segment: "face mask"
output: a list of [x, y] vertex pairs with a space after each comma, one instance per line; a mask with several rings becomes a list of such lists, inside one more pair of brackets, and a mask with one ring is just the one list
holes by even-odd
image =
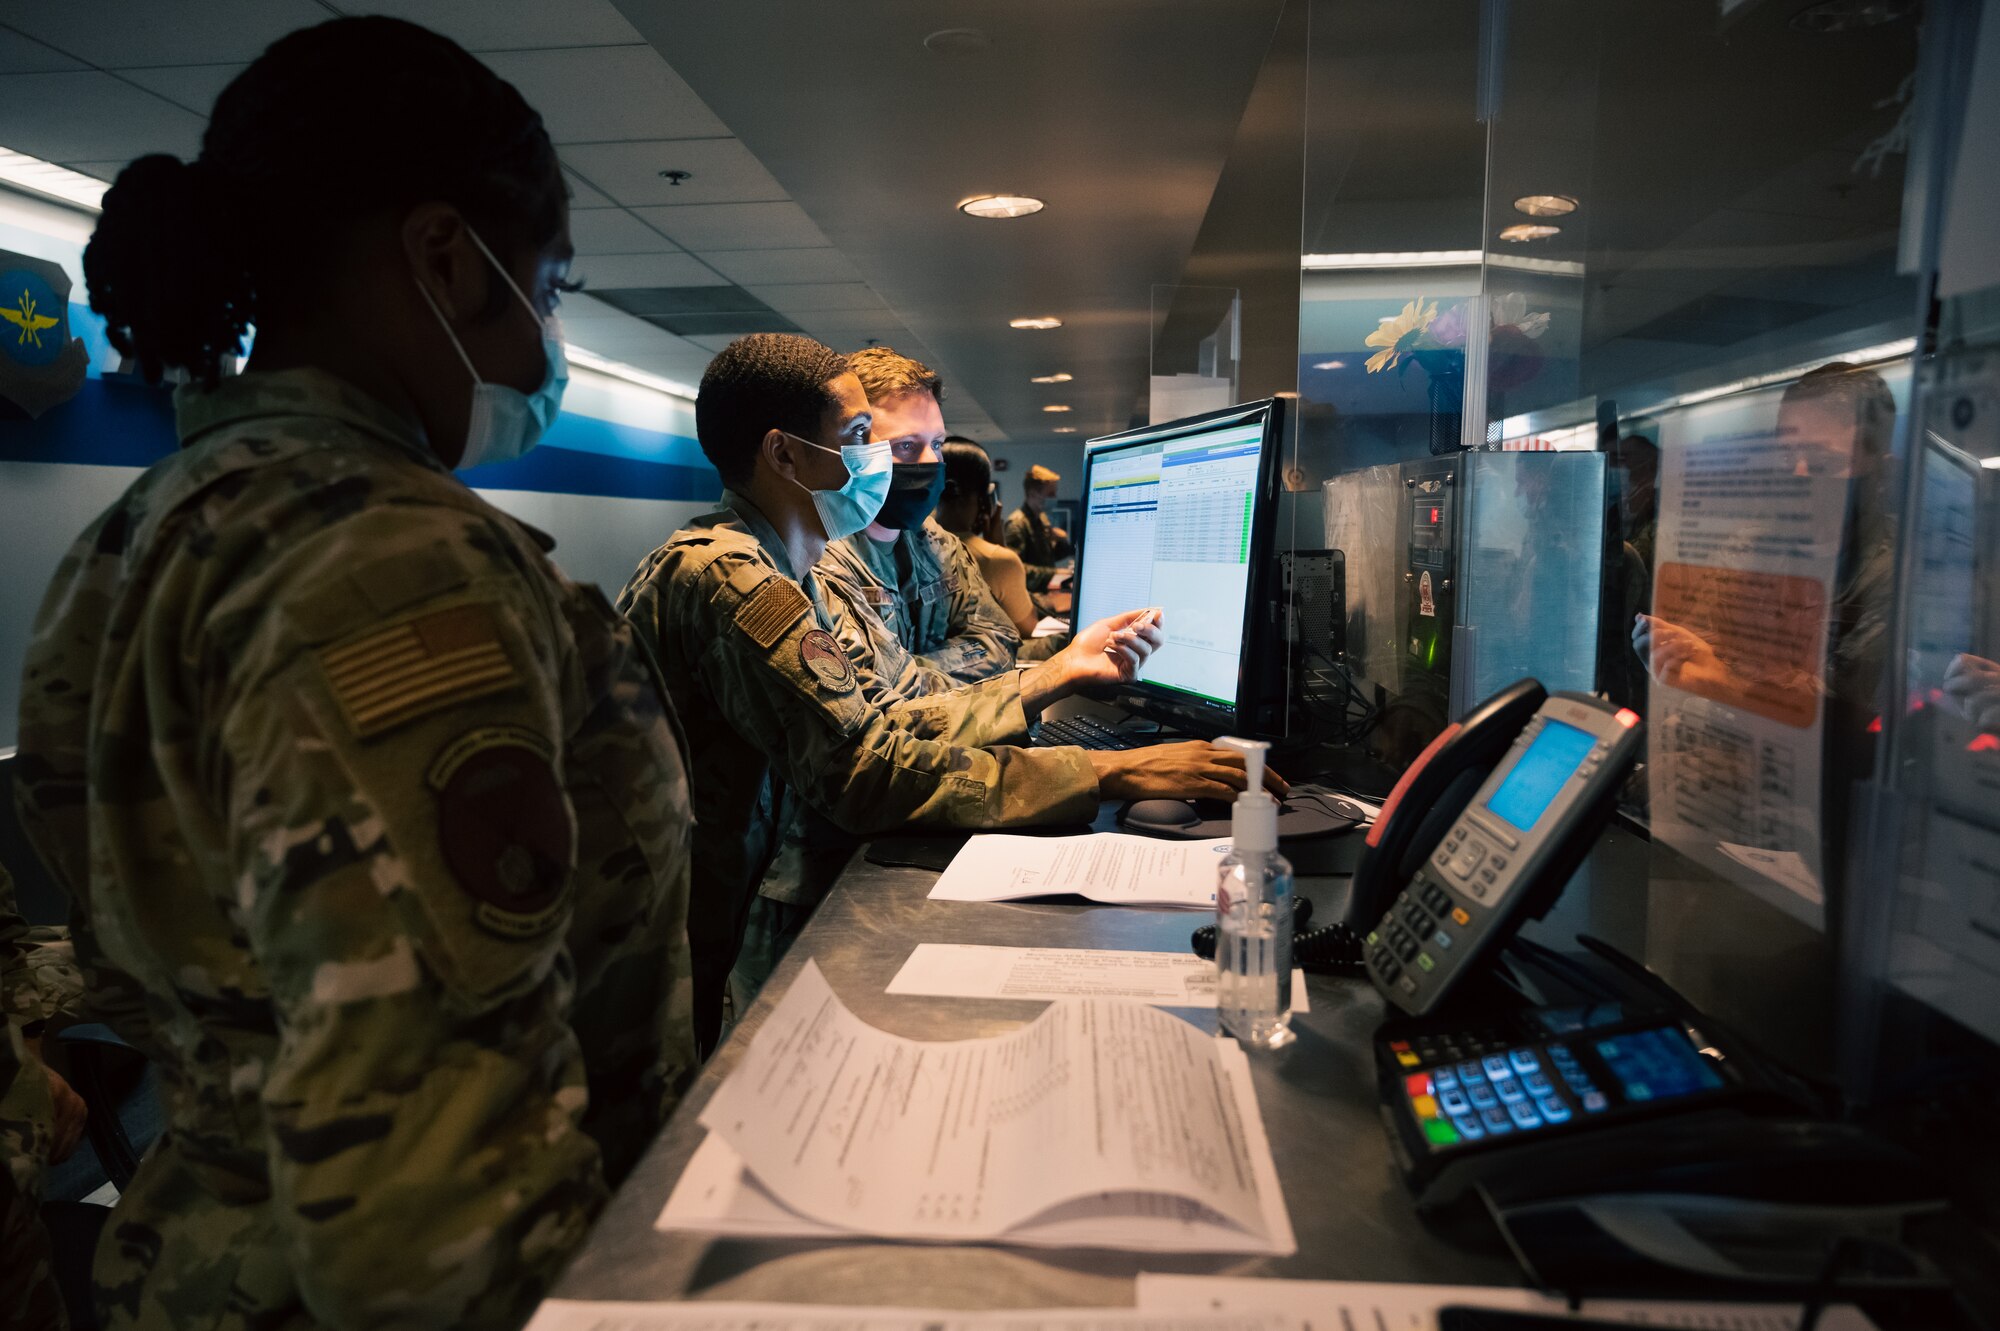
[[456, 467], [461, 470], [484, 464], [518, 459], [531, 450], [556, 419], [569, 376], [564, 344], [545, 322], [477, 234], [468, 228], [468, 234], [530, 315], [544, 330], [545, 374], [541, 385], [530, 395], [508, 386], [483, 380], [433, 298], [420, 283], [419, 288], [474, 381], [464, 448]]
[[895, 463], [888, 495], [874, 521], [883, 527], [896, 530], [907, 530], [919, 526], [936, 508], [942, 496], [945, 482], [942, 463]]
[[[835, 541], [863, 530], [876, 519], [889, 492], [894, 464], [889, 443], [849, 445], [838, 448], [849, 474], [844, 485], [834, 490], [813, 490], [796, 481], [792, 482], [810, 495], [828, 541]], [[834, 450], [787, 432], [787, 436], [823, 452]]]

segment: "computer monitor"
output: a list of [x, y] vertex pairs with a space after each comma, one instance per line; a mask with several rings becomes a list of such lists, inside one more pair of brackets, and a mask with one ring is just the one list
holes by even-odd
[[1124, 699], [1136, 709], [1197, 733], [1284, 734], [1282, 616], [1276, 613], [1272, 547], [1283, 401], [1270, 399], [1087, 441], [1084, 474], [1084, 533], [1077, 564], [1075, 616], [1079, 626], [1133, 608], [1160, 606], [1167, 645], [1148, 661]]

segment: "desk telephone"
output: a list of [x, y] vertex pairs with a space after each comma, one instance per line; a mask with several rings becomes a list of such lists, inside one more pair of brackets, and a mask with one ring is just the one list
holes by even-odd
[[1437, 738], [1398, 781], [1366, 839], [1347, 912], [1369, 978], [1399, 1013], [1376, 1033], [1376, 1059], [1382, 1115], [1400, 1168], [1421, 1209], [1438, 1211], [1476, 1192], [1540, 1284], [1676, 1288], [1696, 1270], [1737, 1288], [1790, 1289], [1825, 1266], [1829, 1217], [1904, 1215], [1934, 1205], [1938, 1184], [1907, 1155], [1826, 1116], [1819, 1095], [1735, 1039], [1639, 964], [1592, 939], [1583, 940], [1609, 967], [1604, 971], [1515, 937], [1523, 921], [1545, 916], [1610, 819], [1619, 788], [1639, 757], [1643, 728], [1637, 714], [1578, 693], [1549, 694], [1531, 678], [1499, 692]]
[[1355, 877], [1348, 921], [1358, 930], [1367, 927], [1363, 950], [1368, 974], [1385, 997], [1408, 1014], [1434, 1011], [1528, 919], [1545, 915], [1611, 815], [1619, 787], [1639, 755], [1642, 727], [1636, 713], [1578, 693], [1550, 694], [1529, 678], [1499, 692], [1438, 736], [1401, 777], [1368, 835]]

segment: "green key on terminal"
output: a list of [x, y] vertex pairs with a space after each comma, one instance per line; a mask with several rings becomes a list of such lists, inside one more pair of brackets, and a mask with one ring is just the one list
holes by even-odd
[[1435, 1145], [1449, 1145], [1458, 1143], [1461, 1139], [1458, 1131], [1451, 1123], [1440, 1118], [1423, 1120], [1423, 1129], [1429, 1141]]

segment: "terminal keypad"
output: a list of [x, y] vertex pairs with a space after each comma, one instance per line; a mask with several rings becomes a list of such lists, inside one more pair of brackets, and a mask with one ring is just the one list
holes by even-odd
[[1499, 1033], [1474, 1031], [1443, 1037], [1391, 1042], [1390, 1049], [1409, 1070], [1404, 1076], [1404, 1091], [1426, 1140], [1435, 1148], [1542, 1130], [1605, 1111], [1609, 1103], [1567, 1045], [1524, 1046], [1482, 1037]]

